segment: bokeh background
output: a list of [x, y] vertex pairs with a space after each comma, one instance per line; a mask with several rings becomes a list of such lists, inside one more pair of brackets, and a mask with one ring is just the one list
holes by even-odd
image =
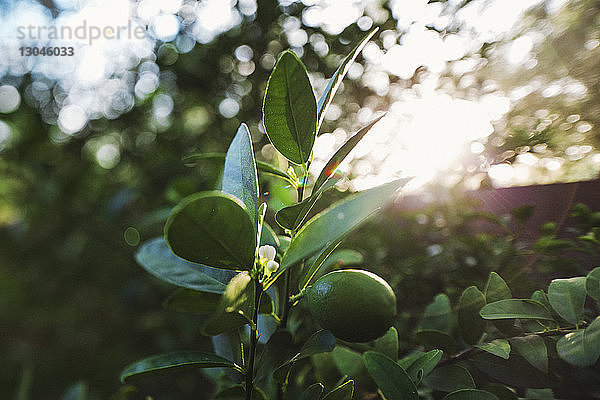
[[[512, 203], [490, 215], [480, 212], [482, 200], [504, 196], [501, 188], [467, 201], [464, 193], [504, 187], [596, 180], [600, 167], [600, 2], [596, 0], [389, 0], [200, 0], [107, 0], [1, 1], [0, 6], [0, 338], [0, 393], [9, 398], [57, 399], [73, 381], [86, 381], [93, 399], [104, 399], [119, 390], [118, 371], [131, 361], [150, 354], [180, 348], [210, 348], [210, 342], [197, 332], [197, 320], [165, 311], [161, 305], [170, 289], [144, 273], [132, 258], [138, 244], [159, 234], [171, 207], [187, 194], [216, 187], [221, 167], [208, 161], [189, 168], [180, 159], [191, 152], [224, 151], [242, 121], [249, 125], [258, 157], [287, 169], [286, 161], [268, 143], [260, 118], [266, 80], [280, 51], [290, 47], [305, 63], [318, 96], [345, 55], [374, 27], [380, 28], [351, 69], [327, 116], [315, 146], [314, 173], [350, 135], [383, 111], [388, 113], [340, 167], [348, 176], [331, 196], [372, 187], [398, 176], [415, 176], [406, 198], [350, 238], [346, 244], [364, 254], [365, 266], [382, 274], [392, 283], [404, 307], [400, 329], [408, 343], [410, 327], [435, 294], [444, 291], [453, 297], [466, 286], [485, 279], [490, 270], [503, 270], [523, 293], [553, 276], [582, 273], [598, 259], [591, 256], [575, 262], [547, 251], [532, 258], [536, 238], [585, 233], [600, 223], [600, 202], [593, 186], [579, 199], [592, 210], [579, 209], [574, 219], [557, 221], [559, 226], [519, 223], [526, 210], [510, 213]], [[144, 38], [51, 38], [50, 28], [83, 26], [142, 28]], [[260, 182], [271, 213], [294, 199], [294, 190], [266, 177]], [[73, 57], [21, 56], [20, 47], [73, 46]], [[211, 386], [201, 373], [180, 380], [178, 399], [191, 398], [197, 389]], [[174, 395], [165, 388], [162, 399]]]

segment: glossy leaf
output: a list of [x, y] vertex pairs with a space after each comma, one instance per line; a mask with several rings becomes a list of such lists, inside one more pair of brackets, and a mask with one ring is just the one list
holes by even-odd
[[[268, 163], [259, 160], [255, 160], [257, 170], [259, 172], [275, 176], [284, 179], [296, 186], [297, 182], [284, 171]], [[183, 158], [183, 162], [187, 165], [192, 166], [196, 164], [199, 161], [207, 160], [208, 161], [217, 161], [224, 162], [226, 155], [225, 153], [196, 153]]]
[[479, 316], [479, 312], [486, 304], [486, 299], [483, 293], [474, 286], [470, 286], [464, 290], [459, 300], [458, 313], [459, 329], [460, 327], [461, 334], [466, 343], [470, 344], [474, 344], [478, 343], [486, 327], [486, 321]]
[[320, 383], [316, 383], [309, 386], [309, 387], [305, 389], [299, 398], [299, 400], [319, 400], [323, 392], [324, 388], [324, 386]]
[[491, 272], [485, 287], [484, 293], [486, 302], [490, 303], [501, 300], [508, 299], [512, 298], [512, 294], [510, 289], [502, 277], [495, 272]]
[[329, 160], [325, 165], [317, 178], [313, 187], [313, 193], [316, 193], [328, 180], [332, 179], [333, 176], [338, 167], [360, 141], [371, 129], [371, 128], [385, 116], [385, 113], [361, 129], [341, 146]]
[[495, 395], [486, 391], [475, 389], [461, 389], [448, 394], [441, 400], [499, 400], [499, 398]]
[[535, 368], [521, 357], [514, 354], [508, 359], [504, 359], [485, 352], [476, 355], [471, 360], [479, 370], [498, 381], [510, 386], [538, 388], [545, 388], [555, 386], [558, 382], [555, 378], [545, 374]]
[[417, 388], [405, 370], [388, 357], [380, 353], [368, 351], [363, 356], [367, 370], [385, 397], [389, 399], [408, 400], [418, 400]]
[[234, 196], [241, 200], [245, 205], [256, 227], [258, 221], [258, 201], [259, 191], [257, 173], [250, 131], [246, 125], [242, 123], [228, 149], [225, 160], [223, 173], [221, 190]]
[[448, 334], [444, 332], [438, 330], [430, 329], [424, 329], [418, 330], [415, 334], [415, 341], [423, 345], [427, 349], [441, 349], [447, 354], [454, 354], [457, 349], [457, 344], [454, 338]]
[[508, 359], [510, 355], [511, 347], [509, 343], [506, 339], [495, 339], [494, 341], [475, 346], [489, 353], [504, 359]]
[[301, 348], [299, 352], [295, 354], [292, 358], [276, 369], [273, 373], [274, 379], [279, 382], [285, 382], [291, 368], [296, 362], [316, 354], [330, 352], [335, 348], [335, 339], [331, 332], [324, 330], [320, 330], [311, 335]]
[[426, 386], [434, 390], [446, 392], [451, 392], [462, 389], [469, 388], [475, 388], [475, 384], [473, 378], [468, 370], [462, 366], [458, 365], [449, 365], [434, 369], [424, 380]]
[[280, 153], [289, 160], [297, 164], [302, 164], [308, 161], [315, 141], [317, 122], [317, 108], [315, 96], [305, 67], [295, 54], [289, 50], [282, 53], [275, 65], [268, 80], [263, 107], [263, 118], [265, 130], [271, 142]]
[[260, 241], [260, 246], [265, 245], [270, 245], [278, 249], [279, 249], [281, 245], [279, 239], [276, 234], [272, 227], [265, 222], [263, 222]]
[[346, 56], [329, 81], [324, 92], [320, 98], [317, 105], [318, 124], [319, 128], [324, 118], [327, 109], [338, 89], [344, 77], [355, 59], [367, 43], [373, 36], [377, 32], [379, 28], [375, 28], [365, 36], [351, 52]]
[[580, 366], [589, 366], [594, 365], [600, 356], [600, 317], [596, 317], [596, 319], [587, 327], [568, 334], [558, 340], [556, 347], [559, 356], [564, 360], [573, 365]]
[[146, 241], [138, 250], [135, 256], [137, 262], [149, 273], [162, 280], [177, 286], [199, 291], [214, 293], [222, 293], [225, 289], [227, 281], [235, 275], [233, 272], [207, 267], [203, 265], [187, 261], [175, 255], [168, 246], [162, 237]]
[[350, 380], [337, 387], [327, 394], [322, 400], [351, 400], [353, 396], [354, 390], [354, 381]]
[[352, 195], [345, 199], [335, 203], [327, 209], [315, 216], [301, 228], [291, 242], [289, 247], [282, 260], [278, 275], [294, 264], [326, 247], [331, 245], [340, 240], [357, 227], [376, 212], [393, 200], [392, 195], [409, 181], [409, 179], [400, 179], [381, 186]]
[[189, 196], [174, 208], [165, 226], [165, 238], [170, 247], [176, 255], [189, 261], [203, 264], [213, 267], [236, 270], [248, 270], [253, 267], [256, 242], [256, 228], [243, 203], [238, 199], [230, 195], [219, 192], [204, 192]]
[[125, 380], [133, 376], [159, 370], [187, 366], [194, 366], [200, 368], [225, 367], [230, 368], [241, 369], [231, 361], [213, 354], [199, 351], [178, 351], [149, 357], [131, 364], [124, 369], [120, 375], [120, 379], [124, 384]]
[[552, 320], [549, 311], [540, 303], [536, 301], [527, 299], [505, 299], [488, 304], [481, 309], [480, 314], [484, 319], [509, 319], [513, 318], [528, 319]]
[[444, 294], [437, 294], [434, 299], [426, 308], [422, 319], [419, 325], [420, 329], [425, 330], [436, 330], [444, 332], [449, 332], [451, 327], [453, 315], [448, 296]]
[[595, 300], [600, 303], [600, 267], [596, 267], [588, 274], [586, 278], [585, 287], [587, 294]]
[[395, 327], [391, 327], [383, 336], [379, 338], [374, 341], [374, 350], [387, 356], [393, 360], [396, 361], [398, 357], [398, 350], [399, 346], [398, 341], [398, 333]]
[[[239, 330], [234, 329], [212, 337], [211, 339], [215, 354], [219, 356], [232, 361], [238, 365], [243, 365], [243, 361], [241, 341]], [[234, 383], [241, 383], [243, 380], [243, 374], [237, 370], [233, 370], [228, 368], [224, 368], [223, 371]]]
[[556, 279], [551, 282], [548, 288], [548, 299], [553, 309], [565, 320], [573, 324], [577, 324], [583, 314], [584, 306], [586, 295], [585, 285], [586, 277], [576, 277], [567, 279]]
[[441, 359], [443, 354], [443, 350], [432, 350], [423, 354], [415, 360], [410, 365], [406, 370], [409, 375], [415, 384], [419, 384], [422, 379], [428, 375], [434, 369]]
[[546, 345], [543, 338], [537, 335], [531, 335], [527, 336], [510, 338], [510, 342], [513, 350], [520, 355], [533, 366], [544, 373], [548, 373], [548, 354]]

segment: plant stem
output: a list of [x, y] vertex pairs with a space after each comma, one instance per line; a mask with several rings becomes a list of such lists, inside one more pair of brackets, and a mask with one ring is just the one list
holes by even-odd
[[280, 326], [284, 329], [288, 328], [287, 327], [287, 323], [289, 314], [290, 304], [289, 299], [290, 295], [290, 291], [291, 275], [288, 268], [284, 273], [284, 289], [283, 306], [281, 322]]
[[254, 279], [255, 289], [255, 302], [252, 319], [253, 323], [251, 326], [250, 345], [248, 361], [246, 372], [245, 384], [246, 388], [246, 400], [250, 400], [252, 396], [254, 373], [254, 364], [257, 341], [257, 327], [259, 306], [263, 290], [262, 289], [262, 284], [257, 275]]

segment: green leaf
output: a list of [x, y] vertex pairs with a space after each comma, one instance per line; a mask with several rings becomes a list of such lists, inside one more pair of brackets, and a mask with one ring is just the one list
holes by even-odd
[[235, 276], [228, 284], [225, 291], [221, 297], [218, 307], [204, 323], [202, 327], [202, 332], [207, 335], [216, 335], [232, 329], [240, 327], [248, 323], [252, 320], [255, 293], [254, 282], [247, 272], [242, 272]]
[[531, 205], [523, 205], [513, 208], [511, 211], [512, 216], [522, 225], [525, 225], [533, 215], [535, 210], [535, 206]]
[[354, 381], [350, 380], [337, 387], [327, 394], [322, 400], [351, 400], [353, 396], [354, 390]]
[[243, 203], [238, 199], [228, 194], [217, 192], [203, 192], [186, 197], [181, 203], [174, 208], [165, 226], [165, 240], [176, 255], [189, 261], [204, 264], [213, 267], [236, 270], [248, 270], [252, 268], [254, 261], [256, 242], [256, 228]]
[[374, 341], [374, 350], [387, 356], [393, 360], [397, 360], [398, 356], [398, 350], [399, 346], [398, 341], [398, 333], [395, 327], [390, 327], [385, 335], [379, 338]]
[[313, 355], [321, 353], [330, 352], [335, 348], [335, 339], [331, 332], [324, 330], [320, 330], [311, 335], [301, 348], [299, 352], [295, 354], [292, 358], [279, 367], [273, 372], [273, 376], [276, 381], [281, 383], [285, 382], [293, 365], [300, 360], [305, 359]]
[[415, 341], [423, 345], [427, 349], [441, 349], [447, 354], [454, 354], [457, 349], [457, 344], [454, 338], [448, 334], [444, 332], [438, 330], [430, 329], [424, 329], [418, 330], [415, 334]]
[[489, 383], [483, 387], [483, 389], [495, 395], [501, 400], [518, 400], [518, 397], [514, 391], [507, 387], [507, 386], [495, 383]]
[[493, 394], [486, 391], [475, 389], [461, 389], [448, 394], [442, 400], [499, 400], [497, 396]]
[[473, 378], [468, 370], [462, 366], [458, 365], [450, 365], [436, 368], [423, 380], [426, 386], [434, 390], [446, 392], [451, 392], [462, 389], [476, 388]]
[[317, 105], [318, 123], [318, 127], [320, 128], [327, 109], [352, 63], [367, 43], [373, 36], [377, 32], [379, 28], [375, 28], [365, 36], [351, 52], [346, 56], [329, 81], [324, 92], [320, 98]]
[[587, 294], [595, 300], [600, 303], [600, 267], [596, 267], [588, 274], [586, 278], [585, 287]]
[[444, 294], [437, 294], [434, 299], [433, 302], [428, 305], [424, 311], [424, 315], [419, 325], [420, 329], [425, 330], [436, 330], [444, 332], [449, 332], [452, 324], [453, 315], [448, 296]]
[[596, 317], [596, 319], [587, 327], [568, 334], [558, 340], [556, 347], [558, 354], [562, 359], [575, 366], [589, 366], [594, 365], [600, 356], [600, 317]]
[[474, 344], [478, 343], [486, 327], [486, 321], [479, 316], [479, 312], [486, 304], [486, 299], [483, 293], [474, 286], [470, 286], [464, 290], [459, 300], [458, 317], [460, 331], [462, 336], [466, 343], [470, 344]]
[[413, 382], [418, 385], [424, 377], [428, 376], [431, 371], [432, 371], [442, 358], [443, 352], [442, 350], [436, 350], [432, 350], [423, 354], [415, 360], [410, 365], [406, 370]]
[[274, 231], [272, 227], [265, 222], [263, 222], [260, 241], [260, 246], [266, 245], [270, 245], [278, 249], [279, 249], [281, 245], [279, 239]]
[[334, 186], [340, 179], [331, 179], [317, 191], [312, 193], [309, 197], [305, 199], [301, 202], [281, 209], [276, 213], [275, 218], [276, 222], [284, 229], [295, 230], [303, 224], [307, 216], [323, 193]]
[[417, 388], [405, 370], [390, 358], [378, 352], [368, 351], [363, 356], [366, 367], [369, 373], [385, 397], [389, 399], [408, 400], [418, 400]]
[[[246, 398], [246, 394], [245, 387], [240, 385], [236, 385], [225, 389], [221, 391], [214, 396], [214, 400], [242, 400]], [[251, 397], [252, 400], [268, 400], [268, 398], [264, 391], [259, 388], [254, 386]]]
[[320, 383], [316, 383], [311, 385], [305, 390], [304, 390], [299, 399], [300, 400], [319, 400], [323, 392], [324, 388], [324, 386]]
[[504, 359], [485, 352], [476, 355], [471, 360], [478, 369], [489, 376], [500, 382], [510, 386], [538, 388], [545, 388], [554, 386], [559, 382], [555, 377], [551, 377], [543, 373], [529, 364], [526, 360], [514, 353], [509, 359]]
[[335, 365], [340, 373], [345, 376], [357, 378], [366, 371], [362, 355], [361, 354], [346, 347], [337, 345], [332, 351], [332, 355]]
[[180, 312], [197, 313], [195, 314], [207, 315], [215, 311], [221, 299], [221, 294], [206, 292], [200, 292], [183, 288], [174, 292], [165, 300], [164, 305], [168, 309]]
[[66, 391], [61, 398], [61, 400], [86, 400], [88, 397], [88, 385], [84, 382], [77, 382], [69, 387]]
[[277, 330], [271, 337], [264, 348], [257, 362], [258, 367], [255, 380], [259, 382], [264, 379], [270, 379], [273, 371], [276, 367], [282, 365], [288, 358], [292, 344], [292, 337], [289, 331], [285, 330]]
[[548, 373], [548, 357], [547, 348], [543, 338], [537, 335], [530, 335], [523, 337], [515, 337], [510, 339], [510, 342], [515, 352], [519, 354], [533, 366], [544, 373]]
[[548, 288], [548, 299], [553, 309], [565, 320], [573, 324], [577, 324], [583, 314], [585, 300], [586, 296], [585, 285], [586, 277], [575, 277], [567, 279], [556, 279], [551, 282]]
[[510, 289], [502, 277], [495, 272], [491, 272], [490, 274], [484, 290], [486, 302], [489, 303], [495, 302], [501, 300], [508, 299], [512, 298], [512, 294]]
[[315, 259], [311, 264], [311, 259], [306, 263], [311, 266], [305, 269], [302, 273], [299, 280], [298, 287], [301, 290], [307, 287], [313, 280], [335, 268], [360, 264], [364, 261], [362, 254], [355, 250], [345, 249], [335, 250], [339, 244], [339, 241], [324, 250]]
[[511, 348], [509, 342], [505, 339], [495, 339], [494, 341], [475, 346], [489, 353], [504, 359], [508, 359], [510, 354]]
[[552, 320], [549, 311], [540, 303], [536, 301], [527, 299], [504, 299], [488, 304], [481, 309], [480, 314], [484, 319], [509, 319], [513, 318], [528, 319]]
[[353, 195], [334, 204], [322, 212], [316, 215], [301, 228], [293, 239], [281, 262], [281, 266], [275, 279], [289, 267], [340, 240], [377, 211], [392, 201], [392, 195], [409, 181], [409, 179], [400, 179]]
[[258, 211], [259, 191], [257, 173], [251, 137], [247, 126], [243, 122], [238, 129], [237, 133], [230, 145], [226, 155], [221, 188], [223, 192], [231, 194], [241, 200], [245, 205], [256, 227], [258, 220]]
[[338, 167], [346, 157], [354, 148], [365, 135], [369, 132], [371, 128], [385, 116], [385, 113], [361, 129], [341, 146], [325, 165], [315, 182], [313, 189], [313, 193], [317, 192], [328, 181], [332, 179]]
[[169, 368], [173, 368], [187, 366], [193, 366], [201, 368], [225, 367], [240, 370], [242, 369], [231, 361], [213, 354], [199, 351], [178, 351], [174, 352], [152, 356], [133, 363], [128, 366], [121, 372], [120, 377], [121, 382], [125, 384], [125, 380], [132, 376]]
[[265, 130], [271, 142], [284, 157], [297, 164], [306, 163], [309, 159], [316, 136], [317, 118], [317, 107], [314, 93], [305, 66], [292, 51], [287, 50], [281, 54], [268, 80], [263, 106], [263, 118]]
[[[256, 167], [259, 172], [275, 176], [283, 179], [289, 182], [293, 185], [297, 185], [296, 181], [284, 171], [268, 163], [259, 160], [255, 160]], [[207, 160], [208, 161], [219, 161], [223, 162], [226, 157], [226, 153], [196, 153], [183, 158], [184, 163], [189, 166], [193, 166], [199, 161]]]
[[215, 293], [222, 293], [225, 289], [227, 280], [234, 276], [232, 272], [207, 267], [203, 265], [190, 262], [178, 257], [173, 253], [164, 240], [164, 238], [160, 237], [145, 242], [138, 250], [135, 256], [137, 262], [149, 273], [162, 280], [180, 287], [206, 292]]

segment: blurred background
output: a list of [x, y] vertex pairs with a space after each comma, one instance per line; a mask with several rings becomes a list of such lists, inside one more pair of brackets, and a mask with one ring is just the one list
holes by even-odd
[[[551, 252], [562, 245], [535, 247], [541, 238], [578, 237], [600, 226], [598, 187], [591, 181], [583, 192], [566, 183], [595, 180], [600, 170], [600, 1], [594, 0], [367, 0], [170, 0], [43, 0], [1, 1], [0, 6], [0, 319], [0, 392], [9, 396], [29, 392], [34, 399], [57, 399], [75, 380], [87, 381], [92, 399], [104, 399], [119, 390], [118, 371], [128, 363], [143, 356], [179, 348], [210, 348], [210, 342], [197, 333], [197, 321], [160, 308], [170, 288], [157, 282], [134, 263], [133, 256], [139, 243], [159, 235], [171, 207], [187, 194], [216, 187], [221, 165], [207, 161], [190, 168], [180, 160], [186, 153], [224, 151], [242, 121], [249, 125], [258, 158], [287, 168], [286, 162], [268, 142], [260, 118], [266, 80], [280, 52], [289, 47], [306, 63], [317, 97], [345, 55], [375, 26], [380, 29], [351, 68], [327, 115], [316, 144], [312, 172], [316, 173], [347, 138], [383, 111], [388, 113], [339, 168], [348, 175], [330, 197], [379, 185], [400, 176], [414, 176], [405, 199], [348, 239], [346, 245], [363, 253], [366, 267], [384, 275], [392, 284], [405, 310], [399, 330], [405, 336], [423, 308], [442, 290], [453, 296], [478, 279], [484, 281], [490, 270], [505, 271], [523, 293], [552, 276], [582, 273], [598, 260], [597, 253], [577, 261]], [[272, 213], [295, 199], [295, 191], [275, 180], [261, 177], [261, 189]], [[544, 209], [544, 198], [567, 199], [559, 208], [549, 205], [533, 224], [526, 223], [536, 210], [525, 207], [531, 190], [501, 187], [556, 184], [532, 203]], [[25, 56], [27, 47], [73, 47], [73, 56]], [[178, 383], [180, 400], [188, 397], [208, 380], [201, 374]]]

